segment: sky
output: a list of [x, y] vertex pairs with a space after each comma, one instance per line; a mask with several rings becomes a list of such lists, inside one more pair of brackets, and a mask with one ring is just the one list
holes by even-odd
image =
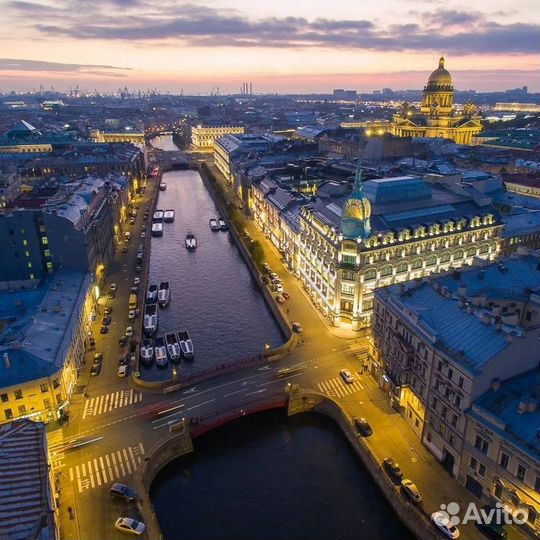
[[297, 93], [330, 92], [336, 87], [368, 92], [385, 87], [396, 89], [421, 88], [443, 52], [456, 89], [486, 91], [501, 90], [529, 85], [529, 91], [540, 91], [539, 62], [539, 16], [537, 0], [478, 0], [474, 2], [454, 0], [210, 0], [185, 2], [181, 0], [0, 0], [0, 19], [3, 25], [0, 40], [0, 91], [25, 91], [42, 86], [63, 91], [73, 87], [90, 90], [111, 91], [126, 86], [130, 89], [156, 88], [162, 92], [207, 93], [218, 87], [221, 94], [238, 92], [243, 81], [252, 82], [254, 93]]

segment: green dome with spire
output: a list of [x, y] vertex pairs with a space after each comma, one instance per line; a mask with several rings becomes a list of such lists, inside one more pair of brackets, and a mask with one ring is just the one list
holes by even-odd
[[369, 237], [370, 233], [371, 204], [364, 194], [362, 188], [361, 158], [359, 158], [357, 166], [354, 185], [352, 193], [343, 206], [341, 220], [341, 230], [344, 237], [350, 239], [365, 238]]

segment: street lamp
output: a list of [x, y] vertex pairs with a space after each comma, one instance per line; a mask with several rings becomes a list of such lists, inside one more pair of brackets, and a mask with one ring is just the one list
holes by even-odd
[[268, 353], [270, 349], [270, 345], [269, 343], [265, 343], [264, 348], [264, 355], [266, 356]]

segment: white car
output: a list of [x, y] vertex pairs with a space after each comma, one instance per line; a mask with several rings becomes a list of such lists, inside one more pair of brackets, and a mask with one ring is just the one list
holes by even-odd
[[111, 285], [110, 283], [109, 290], [112, 292], [116, 292], [117, 288], [117, 284], [116, 283], [112, 283]]
[[281, 283], [276, 283], [274, 286], [275, 291], [278, 293], [282, 293], [284, 290], [284, 289]]
[[402, 488], [406, 495], [415, 503], [420, 503], [422, 500], [422, 496], [419, 491], [416, 485], [409, 479], [404, 479], [401, 483]]
[[139, 285], [140, 283], [140, 277], [136, 276], [133, 281], [134, 285]]
[[125, 333], [126, 337], [130, 337], [133, 336], [133, 328], [132, 326], [128, 326]]
[[115, 524], [115, 528], [122, 531], [137, 535], [143, 534], [146, 528], [144, 523], [134, 519], [126, 517], [121, 517], [116, 520]]
[[343, 369], [340, 371], [340, 375], [344, 382], [348, 384], [352, 384], [354, 381], [354, 379], [352, 375], [349, 370], [345, 369]]
[[126, 365], [120, 365], [118, 369], [118, 377], [120, 377], [122, 378], [127, 376], [128, 372], [128, 366]]
[[431, 520], [438, 529], [446, 536], [450, 539], [453, 540], [457, 539], [460, 535], [458, 528], [452, 524], [446, 512], [437, 511], [439, 512], [434, 512], [431, 516]]
[[142, 231], [140, 235], [141, 240], [142, 239], [146, 238], [146, 232], [144, 231]]
[[130, 320], [135, 319], [136, 315], [136, 311], [134, 310], [129, 310], [128, 317]]

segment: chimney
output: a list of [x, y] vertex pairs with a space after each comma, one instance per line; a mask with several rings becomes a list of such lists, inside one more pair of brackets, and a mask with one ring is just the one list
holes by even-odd
[[467, 295], [467, 287], [463, 284], [459, 286], [458, 291], [458, 295], [464, 297], [468, 296]]
[[493, 391], [496, 392], [500, 387], [501, 382], [499, 378], [494, 378], [491, 382], [490, 386]]

